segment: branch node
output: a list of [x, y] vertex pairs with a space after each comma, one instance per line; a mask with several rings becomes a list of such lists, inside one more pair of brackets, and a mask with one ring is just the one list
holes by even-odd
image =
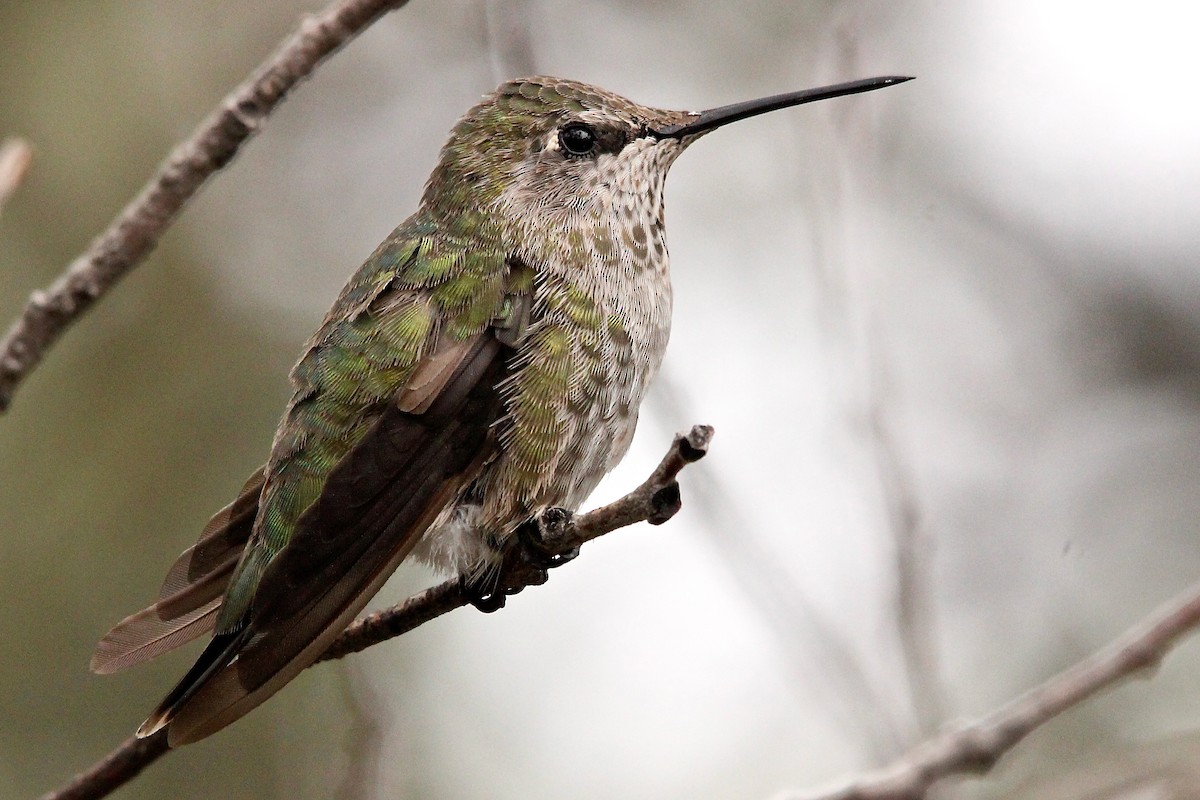
[[550, 507], [541, 512], [537, 517], [539, 528], [544, 540], [548, 542], [554, 538], [564, 535], [574, 523], [574, 514], [567, 509], [560, 507]]
[[646, 521], [652, 525], [660, 525], [671, 519], [681, 508], [681, 496], [678, 481], [671, 481], [670, 483], [654, 492], [650, 501], [652, 510]]
[[50, 296], [45, 290], [34, 290], [31, 294], [28, 302], [31, 307], [39, 311], [47, 311], [50, 307]]
[[679, 436], [677, 440], [677, 446], [680, 456], [685, 462], [692, 463], [704, 457], [707, 453], [715, 429], [708, 425], [694, 425], [686, 435]]
[[535, 517], [537, 536], [541, 548], [548, 554], [559, 555], [567, 552], [578, 546], [573, 540], [575, 529], [575, 514], [568, 510], [560, 507], [552, 507], [544, 510]]
[[988, 773], [995, 765], [1003, 753], [1007, 752], [1022, 736], [1012, 731], [997, 729], [992, 730], [965, 728], [956, 735], [957, 758], [962, 772], [980, 775]]

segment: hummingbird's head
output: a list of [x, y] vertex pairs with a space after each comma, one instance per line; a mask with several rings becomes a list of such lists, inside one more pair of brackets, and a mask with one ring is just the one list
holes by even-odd
[[644, 226], [655, 228], [661, 237], [663, 182], [671, 164], [695, 139], [724, 124], [792, 105], [874, 89], [907, 80], [903, 78], [878, 78], [775, 96], [698, 112], [670, 111], [646, 107], [599, 88], [575, 81], [541, 76], [508, 81], [465, 114], [455, 126], [425, 189], [422, 206], [445, 224], [475, 236], [490, 233], [505, 242], [559, 241], [572, 237], [610, 238], [617, 229], [646, 243]]
[[575, 228], [580, 221], [598, 219], [633, 203], [656, 217], [661, 214], [662, 182], [670, 165], [696, 136], [660, 137], [657, 131], [686, 123], [697, 115], [645, 107], [592, 85], [551, 77], [531, 77], [504, 83], [458, 121], [425, 190], [424, 204], [452, 216], [474, 211], [485, 211], [493, 221], [521, 228], [510, 232], [523, 237], [530, 229]]

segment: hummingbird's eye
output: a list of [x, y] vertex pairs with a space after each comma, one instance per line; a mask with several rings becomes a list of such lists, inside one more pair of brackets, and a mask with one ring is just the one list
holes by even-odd
[[597, 134], [591, 126], [583, 123], [572, 123], [563, 127], [559, 132], [559, 145], [565, 153], [572, 156], [586, 156], [593, 152], [597, 143]]

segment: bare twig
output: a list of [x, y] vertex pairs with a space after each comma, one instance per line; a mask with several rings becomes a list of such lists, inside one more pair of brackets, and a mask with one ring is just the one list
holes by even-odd
[[317, 65], [388, 11], [405, 5], [408, 0], [338, 0], [321, 12], [303, 19], [298, 29], [183, 142], [177, 145], [148, 184], [48, 289], [33, 292], [23, 312], [0, 341], [0, 412], [8, 407], [19, 384], [40, 362], [49, 348], [73, 323], [153, 249], [174, 218], [210, 177], [230, 162], [242, 145], [258, 131], [269, 115], [295, 85], [309, 75]]
[[32, 161], [32, 147], [25, 140], [14, 137], [5, 140], [0, 145], [0, 212], [12, 193], [18, 188], [24, 178]]
[[342, 691], [351, 719], [342, 748], [345, 758], [344, 773], [333, 796], [335, 800], [363, 800], [375, 796], [377, 777], [383, 754], [382, 734], [387, 725], [380, 694], [367, 677], [361, 661], [350, 660], [342, 663], [340, 673]]
[[[610, 532], [643, 521], [661, 525], [680, 509], [679, 487], [675, 479], [686, 465], [705, 456], [714, 430], [710, 426], [696, 425], [686, 434], [677, 435], [665, 457], [645, 482], [617, 501], [577, 517], [557, 509], [537, 520], [541, 535], [539, 545], [549, 555], [567, 555], [584, 543]], [[470, 599], [461, 579], [455, 578], [416, 595], [398, 606], [368, 615], [349, 626], [318, 661], [337, 659], [397, 636], [468, 603]], [[131, 738], [64, 787], [43, 796], [40, 800], [92, 800], [105, 796], [128, 781], [169, 750], [165, 729], [145, 739]], [[511, 594], [538, 581], [530, 576], [530, 580], [507, 583], [506, 590]]]
[[922, 800], [935, 782], [952, 775], [984, 774], [1019, 741], [1052, 718], [1123, 679], [1139, 674], [1148, 676], [1174, 646], [1200, 624], [1200, 584], [1196, 584], [1099, 651], [977, 721], [951, 729], [920, 744], [892, 764], [832, 791], [785, 795], [791, 800]]
[[131, 737], [86, 771], [78, 775], [66, 786], [44, 795], [40, 800], [89, 800], [106, 796], [135, 777], [145, 768], [169, 751], [167, 731], [164, 729], [149, 737], [142, 739]]
[[[712, 469], [699, 470], [688, 479], [694, 488], [691, 504], [702, 512], [695, 517], [720, 556], [719, 561], [771, 629], [789, 668], [796, 673], [798, 686], [820, 685], [821, 705], [847, 734], [858, 739], [869, 758], [882, 762], [897, 755], [911, 742], [889, 702], [890, 694], [872, 678], [845, 632], [829, 619], [788, 571], [760, 532], [746, 522], [755, 515]], [[659, 419], [688, 417], [687, 405], [668, 364], [658, 374], [648, 401], [655, 407]]]
[[535, 16], [526, 0], [487, 0], [484, 5], [484, 42], [489, 54], [493, 80], [497, 83], [515, 76], [536, 74], [537, 68], [529, 23]]
[[[861, 271], [861, 261], [851, 255], [857, 241], [848, 238], [846, 220], [852, 205], [852, 176], [861, 171], [849, 168], [847, 158], [862, 160], [862, 151], [832, 146], [828, 169], [803, 176], [813, 196], [805, 205], [806, 221], [814, 230], [810, 262], [818, 267], [815, 275], [821, 300], [816, 303], [817, 323], [824, 336], [831, 391], [845, 401], [850, 429], [858, 432], [863, 424], [875, 425], [871, 418], [879, 403], [877, 393], [861, 385], [859, 367], [871, 364], [862, 337], [869, 328], [870, 302], [861, 293], [868, 283]], [[890, 469], [899, 462], [888, 463], [888, 457], [897, 454], [876, 440], [876, 460], [887, 520], [896, 556], [897, 633], [907, 680], [913, 675], [910, 654], [923, 650], [911, 648], [908, 634], [916, 630], [916, 618], [924, 607], [904, 606], [905, 599], [914, 597], [909, 588], [917, 585], [904, 535], [919, 530], [908, 525], [903, 515], [915, 510], [905, 492], [896, 495], [887, 481], [905, 476]], [[881, 742], [872, 749], [888, 751], [879, 761], [892, 758], [921, 736], [912, 711], [926, 706], [912, 680], [907, 698], [893, 691], [875, 691], [868, 699], [874, 706], [865, 712], [874, 718], [872, 727], [887, 728], [874, 736]], [[825, 68], [837, 72], [858, 67], [845, 61], [844, 38], [831, 43], [832, 50], [825, 53]], [[835, 133], [844, 139], [855, 134], [856, 119], [851, 111], [849, 116], [839, 115]]]
[[884, 350], [874, 325], [868, 324], [865, 335], [864, 358], [867, 375], [864, 413], [869, 434], [872, 438], [886, 518], [893, 542], [896, 572], [895, 603], [897, 631], [918, 732], [914, 739], [930, 736], [945, 720], [945, 704], [935, 642], [936, 622], [930, 591], [933, 541], [921, 518], [920, 506], [911, 473], [903, 459], [900, 448], [886, 420], [885, 404], [890, 381]]

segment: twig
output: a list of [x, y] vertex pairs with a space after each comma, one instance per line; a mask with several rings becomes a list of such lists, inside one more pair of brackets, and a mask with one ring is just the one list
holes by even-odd
[[[686, 435], [677, 435], [669, 451], [649, 478], [633, 491], [613, 503], [579, 516], [565, 518], [556, 514], [545, 515], [539, 520], [544, 548], [550, 555], [563, 555], [588, 541], [615, 530], [643, 521], [661, 525], [679, 509], [679, 489], [675, 479], [683, 467], [705, 455], [713, 432], [712, 427], [697, 425]], [[460, 580], [452, 579], [422, 592], [399, 605], [368, 615], [355, 622], [332, 644], [318, 661], [340, 658], [406, 632], [436, 617], [467, 604], [471, 600]], [[510, 592], [518, 591], [531, 583], [509, 586]]]
[[538, 73], [529, 22], [537, 16], [530, 8], [527, 0], [486, 0], [484, 6], [483, 35], [491, 66], [492, 74], [495, 84], [518, 75], [530, 75]]
[[952, 775], [981, 775], [989, 771], [1001, 757], [1031, 732], [1061, 713], [1123, 679], [1140, 673], [1147, 676], [1179, 641], [1200, 625], [1200, 584], [1196, 584], [1180, 596], [1163, 606], [1105, 647], [974, 723], [953, 728], [920, 744], [892, 764], [832, 791], [784, 795], [789, 800], [922, 800], [935, 782]]
[[896, 574], [895, 603], [897, 632], [918, 733], [911, 742], [932, 735], [946, 719], [944, 694], [939, 670], [935, 638], [936, 620], [930, 593], [933, 541], [921, 517], [920, 505], [910, 470], [902, 457], [901, 449], [886, 420], [885, 403], [890, 381], [884, 350], [876, 327], [868, 322], [864, 338], [863, 357], [867, 371], [864, 406], [865, 424], [872, 441], [887, 524], [893, 541]]
[[[681, 507], [677, 476], [686, 465], [705, 456], [714, 431], [710, 426], [696, 425], [686, 434], [677, 435], [665, 457], [645, 482], [615, 502], [579, 516], [553, 509], [537, 520], [540, 533], [539, 547], [552, 556], [566, 555], [585, 543], [607, 533], [643, 521], [658, 525], [671, 518]], [[369, 615], [349, 626], [317, 662], [337, 659], [399, 635], [470, 602], [462, 580], [456, 577], [417, 595], [397, 606]], [[42, 800], [94, 800], [105, 796], [128, 781], [169, 750], [165, 729], [146, 739], [131, 738], [61, 789], [43, 795]], [[538, 582], [530, 576], [530, 581], [507, 583], [507, 594]]]
[[163, 730], [142, 740], [132, 736], [85, 772], [78, 775], [68, 784], [60, 789], [43, 795], [42, 800], [87, 800], [104, 797], [138, 775], [145, 768], [169, 751], [167, 731]]
[[[821, 704], [848, 736], [857, 737], [868, 756], [877, 761], [891, 759], [910, 742], [892, 709], [891, 696], [869, 673], [846, 634], [815, 605], [768, 544], [762, 533], [746, 523], [754, 514], [711, 469], [698, 471], [688, 479], [693, 487], [693, 510], [698, 503], [701, 513], [695, 516], [718, 555], [720, 562], [763, 619], [773, 630], [775, 639], [786, 658], [786, 665], [797, 675], [797, 684], [805, 686], [819, 684]], [[658, 373], [648, 402], [654, 405], [659, 419], [688, 417], [687, 403], [667, 364]]]
[[32, 147], [25, 140], [14, 137], [5, 140], [0, 145], [0, 212], [12, 193], [18, 188], [24, 178], [32, 161]]
[[376, 794], [379, 770], [383, 755], [382, 732], [388, 726], [380, 693], [368, 680], [362, 661], [344, 661], [340, 673], [342, 694], [350, 716], [350, 721], [342, 747], [345, 763], [343, 774], [333, 795], [333, 800], [366, 800]]
[[308, 76], [318, 64], [387, 12], [405, 5], [409, 0], [339, 0], [317, 14], [305, 18], [296, 31], [185, 140], [177, 145], [148, 184], [47, 290], [34, 292], [20, 316], [0, 341], [0, 412], [7, 409], [17, 388], [67, 328], [151, 252], [178, 213], [210, 177], [230, 162], [242, 145], [258, 131], [272, 111], [296, 84]]

